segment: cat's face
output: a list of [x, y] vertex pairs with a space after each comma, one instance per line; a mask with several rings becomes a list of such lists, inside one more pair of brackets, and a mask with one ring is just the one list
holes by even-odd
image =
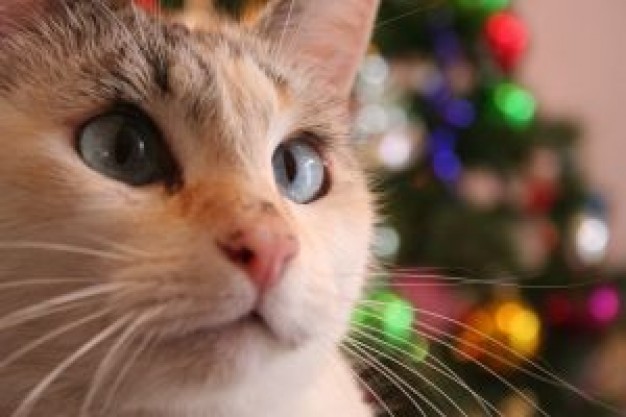
[[[128, 371], [128, 392], [134, 389], [132, 380], [152, 388], [236, 382], [300, 352], [330, 349], [345, 332], [351, 308], [360, 291], [367, 266], [373, 213], [365, 181], [349, 149], [348, 90], [371, 24], [375, 1], [354, 1], [319, 11], [319, 23], [306, 6], [284, 13], [289, 2], [280, 3], [249, 28], [215, 20], [207, 31], [195, 32], [160, 21], [124, 4], [105, 4], [100, 1], [32, 1], [0, 5], [0, 286], [0, 327], [15, 319], [20, 323], [0, 332], [0, 358], [52, 331], [81, 318], [85, 321], [0, 370], [2, 386], [11, 381], [16, 387], [0, 406], [12, 405], [52, 368], [102, 331], [109, 336], [78, 360], [78, 369], [68, 370], [60, 392], [94, 374], [117, 340], [121, 344], [104, 377], [109, 387], [131, 356], [145, 343], [148, 347]], [[63, 311], [42, 310], [40, 318], [21, 322], [10, 314], [71, 293], [76, 301], [51, 306]], [[348, 3], [356, 21], [333, 27], [344, 20]], [[300, 32], [283, 31], [287, 14]], [[342, 41], [329, 35], [343, 35], [342, 48], [330, 48]]]

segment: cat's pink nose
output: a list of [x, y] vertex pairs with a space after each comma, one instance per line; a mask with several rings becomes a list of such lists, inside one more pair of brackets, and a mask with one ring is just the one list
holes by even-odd
[[297, 253], [299, 249], [298, 241], [281, 218], [277, 216], [260, 216], [262, 217], [242, 225], [229, 234], [225, 240], [218, 240], [218, 245], [227, 258], [246, 272], [253, 284], [262, 291], [275, 284], [283, 275], [286, 267], [289, 262]]

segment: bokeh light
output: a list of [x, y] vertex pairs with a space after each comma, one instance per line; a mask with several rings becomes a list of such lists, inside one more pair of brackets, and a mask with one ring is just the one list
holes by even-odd
[[536, 103], [534, 97], [526, 90], [512, 83], [501, 83], [496, 88], [494, 94], [494, 99], [496, 107], [507, 123], [514, 127], [523, 127], [529, 124], [534, 118], [536, 110]]
[[584, 264], [596, 264], [602, 261], [606, 254], [609, 242], [610, 232], [607, 224], [604, 219], [595, 216], [583, 215], [578, 221], [577, 227], [575, 233], [575, 243], [577, 255]]
[[620, 312], [621, 304], [619, 294], [616, 288], [609, 286], [604, 286], [597, 289], [590, 295], [588, 302], [589, 313], [594, 319], [603, 324], [608, 324], [617, 318]]

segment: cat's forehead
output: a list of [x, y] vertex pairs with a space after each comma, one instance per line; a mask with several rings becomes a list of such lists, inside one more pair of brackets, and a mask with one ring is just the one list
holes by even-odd
[[[208, 122], [216, 122], [229, 123], [240, 126], [252, 117], [258, 121], [262, 120], [267, 123], [279, 106], [288, 102], [287, 97], [293, 93], [293, 84], [284, 69], [270, 61], [261, 45], [232, 30], [195, 31], [191, 32], [177, 25], [162, 24], [158, 27], [162, 34], [161, 41], [147, 46], [155, 49], [150, 53], [154, 58], [142, 59], [144, 65], [148, 66], [147, 71], [154, 73], [154, 83], [158, 86], [160, 95], [174, 101], [179, 106], [177, 110], [184, 113], [185, 120], [195, 126], [202, 127]], [[153, 88], [144, 92], [146, 101], [153, 101], [155, 97]]]
[[[36, 92], [44, 108], [58, 111], [58, 116], [91, 108], [94, 113], [107, 104], [121, 101], [146, 106], [167, 107], [198, 130], [220, 122], [222, 132], [250, 130], [253, 121], [256, 128], [263, 128], [281, 107], [299, 106], [301, 113], [296, 119], [322, 128], [329, 123], [328, 116], [335, 114], [336, 100], [311, 86], [311, 80], [273, 52], [269, 45], [233, 23], [216, 21], [209, 29], [192, 31], [181, 25], [146, 15], [133, 8], [122, 11], [102, 10], [100, 2], [79, 2], [75, 8], [63, 12], [57, 21], [44, 24], [11, 43], [4, 45], [5, 50], [0, 56], [0, 71], [4, 76], [0, 84], [0, 91], [26, 87]], [[20, 50], [28, 49], [30, 53], [27, 58]], [[13, 68], [10, 75], [4, 68]], [[29, 106], [35, 105], [30, 99]]]

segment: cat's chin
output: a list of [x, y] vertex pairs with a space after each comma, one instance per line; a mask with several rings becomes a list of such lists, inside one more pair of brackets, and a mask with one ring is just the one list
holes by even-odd
[[[257, 312], [251, 312], [235, 320], [218, 326], [198, 326], [182, 332], [172, 333], [159, 337], [152, 347], [149, 361], [143, 364], [151, 380], [156, 375], [170, 384], [178, 381], [186, 385], [210, 385], [223, 386], [233, 383], [235, 384], [262, 370], [266, 366], [296, 348], [291, 341], [279, 336], [266, 321]], [[162, 370], [159, 364], [167, 364]]]

